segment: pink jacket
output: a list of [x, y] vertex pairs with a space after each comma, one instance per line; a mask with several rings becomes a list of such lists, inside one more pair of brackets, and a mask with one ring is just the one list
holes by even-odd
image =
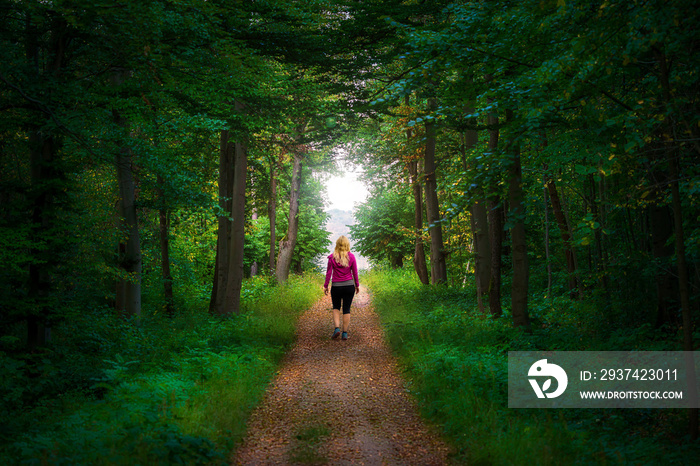
[[349, 259], [349, 263], [347, 267], [344, 267], [336, 262], [331, 253], [328, 257], [328, 262], [324, 288], [327, 288], [332, 276], [333, 282], [341, 282], [350, 280], [354, 280], [356, 287], [359, 287], [359, 281], [357, 267], [357, 263], [354, 255], [350, 252], [348, 253]]

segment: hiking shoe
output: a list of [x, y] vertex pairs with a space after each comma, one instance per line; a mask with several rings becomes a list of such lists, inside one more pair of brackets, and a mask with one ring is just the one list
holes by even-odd
[[333, 339], [337, 339], [341, 334], [341, 332], [339, 328], [335, 328], [334, 332], [333, 333], [331, 338]]
[[342, 340], [348, 340], [349, 336], [347, 332], [342, 332]]

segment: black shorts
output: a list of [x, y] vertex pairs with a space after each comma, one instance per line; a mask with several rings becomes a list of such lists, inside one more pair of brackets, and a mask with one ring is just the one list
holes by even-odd
[[331, 286], [330, 294], [331, 294], [333, 309], [341, 309], [341, 300], [342, 302], [342, 306], [343, 314], [349, 314], [351, 305], [355, 292], [355, 285], [345, 285], [343, 286]]

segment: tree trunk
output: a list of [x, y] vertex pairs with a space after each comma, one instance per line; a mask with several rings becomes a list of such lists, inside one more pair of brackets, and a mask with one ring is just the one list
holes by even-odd
[[[502, 206], [500, 206], [500, 199], [492, 195], [487, 202], [487, 214], [489, 237], [489, 241], [491, 249], [490, 255], [491, 259], [488, 290], [489, 296], [489, 306], [490, 312], [493, 316], [498, 317], [502, 315], [501, 294], [501, 263], [503, 227], [502, 220]], [[498, 149], [499, 138], [498, 119], [497, 115], [490, 113], [487, 118], [489, 138], [488, 147], [490, 153], [495, 154]], [[488, 99], [488, 103], [492, 103], [492, 99]]]
[[[525, 215], [524, 194], [522, 184], [522, 170], [519, 146], [511, 141], [509, 151], [512, 158], [509, 168], [509, 194], [511, 231], [513, 272], [511, 294], [511, 304], [514, 327], [521, 327], [530, 332], [530, 323], [528, 309], [528, 293], [529, 275], [525, 221]], [[507, 112], [507, 120], [513, 120], [512, 110]]]
[[161, 264], [163, 285], [165, 304], [165, 312], [167, 316], [174, 317], [174, 299], [169, 254], [169, 213], [166, 204], [162, 187], [163, 183], [162, 177], [157, 175], [158, 195], [160, 199], [159, 214], [159, 229], [161, 256]]
[[[56, 174], [53, 169], [57, 146], [52, 136], [45, 137], [38, 130], [30, 135], [30, 147], [31, 183], [33, 192], [32, 213], [32, 245], [45, 243], [43, 235], [50, 231], [55, 221], [53, 194], [50, 181], [56, 179]], [[29, 296], [33, 298], [36, 304], [27, 316], [27, 345], [30, 350], [46, 345], [50, 338], [50, 329], [46, 324], [46, 318], [51, 313], [48, 301], [51, 289], [51, 276], [49, 268], [52, 261], [50, 255], [55, 252], [41, 248], [31, 247], [30, 256], [38, 260], [31, 261], [29, 265]]]
[[607, 297], [609, 294], [609, 285], [607, 264], [608, 258], [605, 239], [603, 234], [603, 230], [606, 224], [606, 220], [605, 193], [605, 178], [600, 175], [600, 180], [596, 182], [591, 174], [592, 190], [592, 213], [601, 227], [595, 229], [595, 239], [597, 252], [598, 270], [601, 276], [600, 283]]
[[[475, 193], [475, 202], [470, 206], [471, 228], [473, 241], [475, 280], [475, 285], [479, 312], [486, 313], [485, 298], [488, 294], [490, 278], [491, 254], [491, 247], [488, 232], [488, 224], [486, 208], [486, 202], [483, 198], [483, 189], [478, 187], [478, 193]], [[467, 158], [467, 152], [477, 147], [478, 141], [478, 133], [476, 129], [467, 128], [462, 134], [461, 155], [463, 169], [465, 173], [469, 170]], [[475, 99], [473, 89], [473, 80], [469, 77], [467, 84], [470, 97], [464, 110], [465, 114], [472, 114], [475, 109]], [[474, 117], [467, 122], [468, 126], [476, 127], [477, 122]]]
[[119, 212], [125, 241], [120, 242], [119, 249], [119, 266], [127, 277], [120, 279], [117, 285], [117, 311], [127, 316], [133, 316], [140, 317], [141, 309], [141, 271], [142, 265], [136, 203], [136, 185], [133, 174], [133, 161], [129, 148], [121, 148], [116, 158], [117, 172], [117, 178], [119, 189]]
[[422, 283], [426, 285], [430, 283], [430, 278], [428, 274], [425, 254], [423, 242], [423, 219], [422, 210], [423, 206], [421, 188], [420, 182], [418, 178], [418, 164], [416, 160], [412, 160], [408, 164], [414, 199], [414, 233], [415, 237], [414, 260], [414, 267], [417, 274]]
[[485, 298], [488, 294], [491, 270], [491, 249], [486, 204], [485, 200], [478, 200], [470, 207], [471, 219], [471, 226], [474, 244], [474, 252], [475, 284], [476, 288], [478, 309], [482, 313], [486, 311]]
[[220, 212], [218, 218], [217, 243], [216, 260], [213, 287], [210, 302], [210, 313], [219, 315], [225, 306], [224, 302], [226, 294], [226, 286], [228, 282], [231, 236], [231, 226], [230, 214], [232, 210], [233, 184], [234, 144], [229, 139], [229, 130], [222, 130], [220, 138], [219, 167], [219, 204]]
[[[686, 263], [683, 223], [683, 213], [679, 187], [680, 169], [680, 154], [675, 150], [667, 150], [667, 161], [669, 165], [672, 206], [674, 222], [676, 260], [683, 327], [683, 345], [687, 374], [687, 380], [690, 403], [695, 407], [689, 409], [689, 433], [692, 441], [697, 440], [699, 433], [699, 419], [697, 378], [695, 369], [693, 336], [694, 326], [690, 304], [690, 297], [688, 271]], [[669, 75], [670, 64], [668, 64], [666, 55], [663, 50], [655, 48], [654, 52], [660, 69], [660, 81], [663, 92], [664, 103], [668, 108], [672, 103], [672, 93]], [[665, 123], [669, 135], [678, 134], [672, 119], [666, 116]]]
[[491, 246], [491, 251], [490, 255], [491, 259], [488, 291], [489, 297], [489, 306], [490, 312], [493, 316], [498, 317], [502, 315], [501, 294], [501, 261], [503, 234], [502, 213], [502, 209], [497, 198], [493, 198], [488, 200], [488, 207], [487, 216], [489, 227], [489, 242]]
[[[254, 261], [251, 266], [250, 271], [250, 275], [251, 277], [255, 277], [259, 272], [259, 266], [257, 261]], [[258, 216], [256, 208], [253, 208], [253, 210], [251, 218], [253, 222], [258, 219]]]
[[[491, 271], [491, 247], [489, 235], [489, 229], [486, 205], [486, 201], [478, 198], [480, 194], [476, 194], [477, 198], [470, 207], [471, 228], [474, 246], [474, 255], [475, 285], [477, 297], [477, 303], [479, 311], [483, 313], [486, 311], [485, 298], [488, 294]], [[463, 158], [464, 170], [467, 171], [466, 163], [466, 158]], [[479, 192], [483, 191], [479, 188]]]
[[[142, 260], [140, 248], [140, 237], [136, 201], [136, 191], [137, 187], [134, 175], [133, 153], [123, 140], [115, 158], [119, 196], [119, 212], [123, 239], [119, 245], [119, 252], [118, 263], [123, 272], [124, 277], [118, 280], [116, 301], [118, 312], [126, 316], [140, 318], [141, 310], [141, 278]], [[129, 124], [117, 109], [112, 110], [114, 122], [123, 129], [123, 137], [127, 137]], [[116, 87], [120, 86], [124, 81], [127, 71], [123, 70], [116, 70], [113, 76], [113, 82]]]
[[571, 298], [576, 298], [578, 285], [575, 255], [569, 231], [569, 226], [561, 204], [555, 181], [549, 176], [545, 182], [554, 214], [561, 233], [564, 249], [567, 267], [568, 283]]
[[[697, 406], [698, 400], [698, 394], [697, 377], [695, 369], [693, 336], [694, 326], [690, 304], [690, 298], [688, 272], [686, 263], [683, 226], [682, 209], [678, 182], [679, 176], [678, 162], [673, 156], [673, 152], [669, 151], [668, 158], [671, 174], [672, 203], [674, 215], [675, 243], [676, 259], [681, 306], [681, 311], [683, 326], [683, 348], [685, 356], [688, 389], [690, 402], [693, 406]], [[697, 441], [699, 428], [698, 417], [698, 407], [689, 409], [689, 428], [691, 439]]]
[[[681, 300], [681, 315], [683, 319], [683, 351], [685, 351], [685, 359], [689, 394], [691, 403], [696, 407], [698, 402], [698, 395], [697, 376], [695, 372], [695, 363], [693, 355], [694, 350], [693, 339], [693, 315], [690, 306], [690, 292], [688, 284], [688, 269], [685, 256], [685, 239], [683, 231], [683, 217], [680, 192], [678, 185], [678, 161], [673, 157], [673, 153], [669, 150], [668, 161], [671, 168], [671, 200], [673, 207], [673, 223], [675, 231], [676, 255], [676, 267], [678, 271], [678, 284]], [[690, 438], [696, 441], [698, 437], [698, 408], [691, 408], [688, 413], [690, 420]]]
[[549, 209], [547, 188], [543, 187], [543, 192], [544, 226], [544, 241], [545, 257], [547, 268], [547, 297], [551, 299], [552, 287], [552, 271], [549, 241], [550, 241], [549, 226]]
[[234, 160], [232, 190], [233, 191], [231, 216], [232, 220], [231, 235], [231, 244], [229, 250], [229, 261], [228, 280], [226, 285], [225, 306], [219, 309], [219, 315], [239, 314], [240, 310], [240, 297], [244, 272], [243, 264], [244, 260], [245, 218], [246, 185], [247, 165], [247, 151], [245, 145], [241, 142], [235, 142], [234, 147]]
[[278, 162], [271, 164], [270, 173], [270, 198], [268, 202], [268, 214], [270, 230], [269, 259], [269, 272], [271, 276], [275, 272], [276, 266], [276, 213], [277, 191]]
[[[442, 231], [440, 219], [439, 203], [437, 193], [436, 168], [435, 156], [436, 146], [436, 131], [435, 124], [433, 119], [426, 119], [425, 125], [426, 139], [424, 157], [425, 184], [427, 213], [431, 243], [431, 278], [433, 284], [443, 284], [447, 283], [447, 279], [446, 260], [443, 245]], [[428, 99], [428, 107], [430, 111], [435, 110], [437, 104], [434, 98]]]
[[389, 257], [388, 257], [392, 268], [396, 269], [403, 268], [403, 256], [395, 254], [390, 254]]
[[302, 180], [302, 165], [301, 156], [296, 149], [293, 156], [293, 168], [290, 198], [289, 217], [287, 234], [280, 242], [279, 249], [279, 253], [277, 261], [276, 276], [278, 283], [284, 283], [288, 279], [293, 255], [296, 244], [298, 231], [298, 219], [300, 191]]
[[[423, 241], [423, 217], [422, 212], [423, 206], [420, 181], [418, 175], [418, 161], [407, 153], [406, 155], [409, 160], [407, 164], [411, 184], [414, 198], [414, 234], [415, 238], [414, 257], [414, 268], [421, 282], [425, 285], [430, 284], [430, 279], [428, 273]], [[407, 143], [407, 148], [410, 143], [412, 138], [412, 131], [409, 127], [406, 131]], [[408, 94], [405, 98], [405, 103], [407, 107], [410, 105]]]
[[[30, 257], [39, 259], [30, 262], [28, 268], [28, 287], [30, 297], [35, 300], [26, 316], [27, 322], [27, 345], [30, 351], [46, 344], [50, 338], [50, 330], [46, 325], [46, 319], [50, 311], [48, 301], [51, 285], [50, 261], [46, 251], [34, 246], [45, 242], [43, 234], [50, 230], [55, 220], [53, 211], [54, 197], [50, 188], [52, 179], [57, 176], [54, 172], [57, 144], [53, 137], [37, 129], [29, 134], [31, 190], [31, 216], [32, 220]], [[41, 78], [42, 69], [38, 66], [40, 54], [37, 29], [28, 17], [26, 22], [25, 51], [28, 69], [32, 68], [37, 78]], [[51, 71], [58, 72], [61, 66], [63, 55], [61, 47], [56, 47], [57, 41], [52, 41], [56, 67]], [[60, 38], [57, 27], [52, 37]]]

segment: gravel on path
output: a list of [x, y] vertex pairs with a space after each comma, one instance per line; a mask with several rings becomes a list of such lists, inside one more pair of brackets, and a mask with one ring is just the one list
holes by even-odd
[[246, 465], [342, 464], [363, 465], [447, 465], [448, 448], [418, 414], [414, 401], [406, 391], [397, 362], [384, 339], [378, 317], [371, 304], [371, 298], [364, 286], [353, 302], [350, 335], [347, 341], [329, 339], [333, 329], [330, 297], [325, 297], [300, 316], [297, 342], [285, 358], [265, 397], [250, 418], [247, 436], [233, 459], [233, 464]]

